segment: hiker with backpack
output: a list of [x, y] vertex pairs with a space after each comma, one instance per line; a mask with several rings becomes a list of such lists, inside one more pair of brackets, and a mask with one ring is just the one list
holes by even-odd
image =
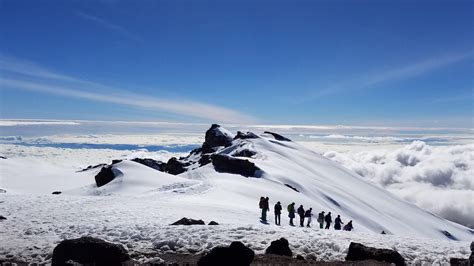
[[303, 207], [303, 205], [302, 206], [301, 204], [297, 210], [298, 214], [300, 218], [300, 226], [303, 227], [304, 227], [305, 211]]
[[335, 220], [335, 222], [334, 229], [337, 230], [341, 230], [341, 224], [344, 224], [341, 219], [340, 216], [341, 215], [338, 215]]
[[287, 208], [289, 214], [288, 215], [288, 216], [290, 219], [289, 225], [294, 226], [293, 220], [295, 217], [295, 204], [294, 202], [290, 204], [289, 204]]
[[324, 219], [326, 223], [326, 225], [325, 229], [330, 229], [330, 226], [332, 222], [331, 213], [330, 211], [325, 217]]
[[275, 219], [275, 223], [276, 225], [280, 225], [281, 219], [281, 213], [282, 207], [280, 202], [279, 201], [275, 204], [274, 209]]
[[308, 222], [307, 223], [307, 227], [311, 227], [310, 224], [311, 224], [312, 216], [313, 215], [312, 212], [312, 208], [311, 208], [307, 210], [306, 209], [305, 215], [304, 215]]
[[318, 214], [318, 216], [317, 220], [320, 226], [320, 229], [323, 229], [324, 225], [325, 216], [324, 212], [325, 213], [323, 210], [322, 212]]
[[352, 220], [349, 221], [351, 222], [348, 222], [345, 226], [344, 224], [343, 230], [346, 231], [351, 231], [353, 229]]

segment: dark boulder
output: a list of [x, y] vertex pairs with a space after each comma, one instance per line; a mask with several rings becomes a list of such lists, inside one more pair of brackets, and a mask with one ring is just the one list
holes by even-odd
[[172, 225], [205, 225], [205, 222], [201, 220], [197, 220], [184, 217], [184, 218], [181, 219], [171, 224]]
[[53, 252], [52, 263], [53, 266], [58, 265], [65, 265], [67, 261], [71, 260], [75, 262], [83, 264], [106, 265], [120, 265], [125, 261], [130, 260], [130, 258], [123, 246], [116, 244], [110, 243], [100, 239], [89, 237], [83, 237], [76, 239], [64, 240], [54, 248]]
[[216, 151], [215, 147], [220, 147], [222, 146], [227, 147], [232, 145], [232, 141], [234, 137], [231, 133], [224, 129], [219, 126], [221, 125], [216, 124], [212, 124], [211, 128], [206, 131], [205, 136], [205, 141], [202, 146], [202, 153], [211, 153]]
[[250, 158], [255, 155], [257, 154], [257, 152], [252, 150], [246, 149], [242, 149], [244, 150], [239, 150], [233, 154], [231, 154], [235, 157], [245, 157]]
[[117, 169], [114, 169], [113, 166], [104, 166], [106, 167], [102, 167], [101, 171], [95, 176], [95, 180], [98, 187], [100, 187], [110, 182], [116, 178], [114, 177], [116, 177], [122, 173]]
[[470, 265], [469, 262], [470, 260], [469, 259], [455, 258], [450, 258], [450, 264], [451, 266], [472, 266], [472, 264]]
[[289, 244], [288, 240], [284, 238], [281, 238], [277, 240], [271, 242], [270, 246], [266, 249], [265, 254], [272, 254], [276, 255], [287, 256], [291, 257], [292, 256], [292, 252], [290, 248], [289, 249]]
[[211, 156], [213, 167], [214, 165], [215, 171], [237, 174], [247, 177], [260, 177], [262, 171], [255, 164], [247, 160], [235, 158], [228, 155], [222, 154], [215, 154]]
[[208, 164], [211, 163], [211, 155], [207, 154], [203, 154], [199, 160], [199, 162], [198, 160], [200, 166], [203, 166]]
[[240, 131], [237, 131], [237, 135], [234, 137], [234, 141], [236, 139], [248, 139], [259, 138], [259, 136], [251, 132], [244, 133]]
[[173, 175], [177, 175], [182, 173], [186, 171], [187, 169], [185, 168], [189, 165], [186, 163], [181, 161], [174, 157], [173, 157], [167, 161], [165, 168], [167, 173], [169, 173]]
[[62, 193], [61, 191], [55, 191], [51, 193], [54, 195], [58, 195]]
[[7, 218], [1, 215], [0, 216], [0, 220], [6, 220]]
[[213, 221], [211, 221], [211, 223], [210, 221], [208, 225], [219, 225], [217, 222]]
[[405, 261], [403, 257], [396, 251], [388, 249], [381, 249], [369, 247], [363, 245], [359, 243], [351, 242], [350, 244], [348, 253], [346, 257], [346, 261], [351, 261], [372, 260], [381, 261], [389, 263], [393, 263], [398, 266], [405, 265]]
[[152, 159], [148, 158], [135, 158], [131, 160], [154, 169], [160, 171], [164, 172], [166, 168], [166, 163]]
[[283, 136], [276, 133], [271, 132], [267, 131], [265, 131], [264, 134], [269, 134], [273, 136], [276, 140], [283, 141], [291, 141], [291, 140]]
[[231, 243], [229, 247], [216, 247], [212, 249], [209, 253], [201, 257], [196, 265], [203, 266], [219, 266], [223, 265], [236, 266], [244, 266], [249, 265], [253, 260], [255, 255], [254, 251], [247, 247], [241, 242], [236, 241]]
[[0, 156], [0, 159], [8, 159], [6, 157], [2, 156]]

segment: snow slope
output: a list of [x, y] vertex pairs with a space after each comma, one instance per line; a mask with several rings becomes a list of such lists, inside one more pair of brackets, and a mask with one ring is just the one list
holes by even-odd
[[[131, 251], [142, 252], [149, 250], [176, 250], [182, 252], [203, 252], [217, 245], [240, 239], [261, 253], [271, 240], [284, 236], [288, 238], [296, 252], [326, 260], [342, 259], [351, 240], [359, 241], [372, 246], [395, 248], [410, 262], [447, 262], [450, 256], [464, 257], [468, 253], [469, 241], [474, 240], [473, 232], [463, 226], [450, 222], [425, 211], [394, 196], [385, 190], [369, 183], [353, 172], [330, 160], [293, 142], [276, 140], [272, 135], [264, 134], [256, 138], [235, 139], [230, 147], [220, 147], [217, 152], [234, 156], [245, 149], [257, 152], [250, 158], [244, 158], [256, 164], [263, 172], [260, 178], [248, 178], [235, 174], [216, 172], [212, 164], [196, 167], [177, 176], [164, 173], [131, 161], [123, 161], [113, 166], [123, 174], [99, 189], [93, 181], [99, 169], [80, 172], [67, 171], [20, 158], [0, 160], [0, 187], [8, 192], [0, 194], [0, 214], [7, 217], [0, 228], [0, 238], [9, 244], [0, 248], [0, 257], [10, 254], [38, 262], [48, 262], [50, 257], [37, 254], [50, 253], [55, 244], [62, 239], [86, 235], [93, 235], [126, 245]], [[352, 220], [355, 228], [354, 232], [341, 232], [321, 230], [315, 227], [307, 229], [289, 227], [285, 210], [282, 216], [282, 226], [260, 225], [258, 203], [260, 196], [269, 196], [271, 206], [279, 200], [285, 208], [291, 202], [313, 208], [314, 215], [323, 210], [332, 212], [334, 219], [338, 213], [344, 222]], [[175, 227], [167, 225], [183, 217], [218, 221], [221, 225], [214, 229], [206, 227]], [[55, 190], [63, 191], [61, 195], [50, 195]], [[383, 230], [390, 234], [383, 237], [379, 233]], [[286, 183], [300, 192], [289, 188]]]

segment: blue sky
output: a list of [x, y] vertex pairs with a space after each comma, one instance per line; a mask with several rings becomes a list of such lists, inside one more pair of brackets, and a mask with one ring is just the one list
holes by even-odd
[[0, 0], [0, 118], [116, 120], [295, 124], [412, 125], [420, 126], [473, 127], [474, 53], [474, 1], [468, 1], [232, 1], [10, 1]]

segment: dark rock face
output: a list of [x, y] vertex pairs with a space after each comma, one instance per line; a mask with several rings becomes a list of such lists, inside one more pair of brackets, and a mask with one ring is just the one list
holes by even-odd
[[54, 195], [58, 195], [62, 193], [61, 191], [55, 191], [51, 193]]
[[145, 159], [139, 158], [135, 158], [131, 160], [154, 169], [160, 171], [164, 172], [165, 170], [166, 163], [148, 158], [143, 158]]
[[127, 252], [121, 245], [110, 243], [100, 239], [89, 237], [83, 237], [76, 239], [64, 240], [54, 248], [52, 260], [52, 265], [65, 265], [67, 261], [71, 260], [75, 262], [83, 264], [108, 265], [121, 265], [121, 263], [130, 259], [130, 258]]
[[379, 249], [365, 246], [359, 243], [351, 242], [350, 244], [348, 253], [346, 257], [346, 261], [374, 260], [379, 261], [383, 261], [389, 263], [393, 263], [398, 266], [405, 265], [405, 261], [403, 257], [396, 251], [388, 249]]
[[181, 161], [174, 157], [170, 159], [169, 159], [167, 163], [165, 168], [167, 173], [174, 174], [172, 175], [177, 175], [182, 173], [186, 171], [186, 166], [188, 166], [188, 164]]
[[104, 166], [106, 167], [102, 167], [101, 171], [95, 176], [95, 180], [98, 187], [100, 187], [112, 181], [116, 176], [116, 172], [113, 171], [113, 167], [111, 166]]
[[285, 186], [286, 186], [297, 192], [299, 192], [299, 190], [292, 186], [288, 184], [285, 184]]
[[277, 240], [271, 242], [270, 246], [266, 249], [265, 254], [272, 254], [276, 255], [287, 256], [291, 257], [292, 256], [292, 252], [290, 248], [289, 249], [289, 244], [288, 240], [284, 238], [281, 238]]
[[242, 149], [244, 150], [237, 151], [237, 152], [233, 154], [233, 156], [238, 157], [245, 157], [250, 158], [258, 153], [255, 151], [254, 151], [247, 149]]
[[122, 162], [122, 160], [120, 159], [114, 159], [113, 161], [112, 159], [112, 164], [116, 164]]
[[244, 266], [249, 265], [253, 260], [255, 255], [254, 251], [247, 247], [241, 242], [236, 241], [231, 243], [229, 247], [218, 247], [214, 248], [207, 254], [201, 257], [198, 262], [197, 266], [219, 266], [223, 265], [238, 266]]
[[7, 218], [1, 215], [0, 216], [0, 220], [6, 220]]
[[236, 139], [248, 139], [259, 138], [259, 136], [251, 132], [244, 133], [240, 131], [237, 131], [237, 135], [234, 137], [234, 141]]
[[264, 131], [265, 134], [269, 134], [273, 136], [276, 140], [283, 141], [291, 141], [291, 140], [283, 136], [276, 133], [271, 132], [267, 131]]
[[262, 171], [253, 163], [247, 160], [235, 158], [227, 155], [221, 154], [215, 154], [211, 156], [213, 166], [216, 170], [216, 171], [229, 173], [238, 174], [247, 177], [259, 177]]
[[97, 168], [106, 166], [108, 164], [98, 164], [96, 165], [90, 165], [85, 168], [78, 171], [78, 172], [82, 172]]
[[228, 134], [228, 133], [221, 129], [220, 125], [216, 124], [212, 124], [211, 128], [206, 131], [205, 137], [205, 141], [202, 146], [202, 152], [203, 154], [208, 153], [212, 153], [216, 151], [215, 147], [220, 147], [222, 146], [227, 147], [232, 145], [233, 136]]
[[469, 262], [471, 260], [467, 259], [455, 258], [450, 258], [450, 265], [452, 266], [471, 266], [472, 264], [470, 265]]
[[219, 225], [217, 222], [213, 221], [211, 221], [211, 223], [210, 221], [208, 225]]
[[181, 219], [171, 224], [172, 225], [205, 225], [205, 222], [201, 220], [197, 220], [184, 217], [184, 218]]

